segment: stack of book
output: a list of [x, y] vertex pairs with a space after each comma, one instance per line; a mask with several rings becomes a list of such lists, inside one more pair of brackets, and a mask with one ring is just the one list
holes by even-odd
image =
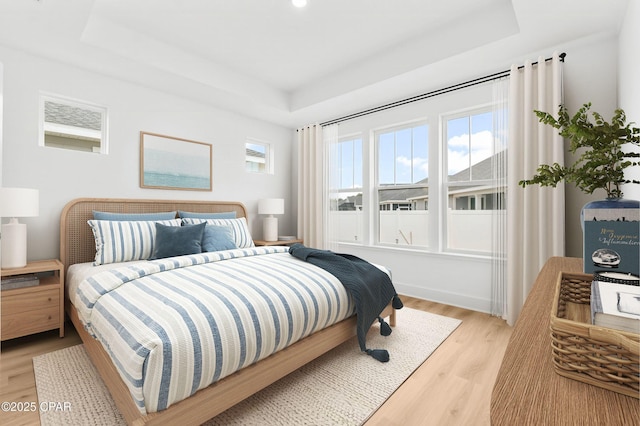
[[3, 277], [0, 282], [0, 290], [6, 290], [20, 288], [35, 286], [39, 285], [39, 277], [35, 274], [25, 274], [21, 275]]
[[591, 295], [591, 308], [592, 324], [601, 326], [634, 333], [640, 334], [640, 285], [623, 284], [598, 280], [597, 275], [592, 284]]

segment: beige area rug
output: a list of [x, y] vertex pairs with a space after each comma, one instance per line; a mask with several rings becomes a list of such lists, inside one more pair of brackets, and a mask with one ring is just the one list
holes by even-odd
[[[421, 311], [405, 308], [398, 311], [398, 323], [389, 337], [381, 337], [376, 325], [367, 337], [367, 347], [385, 349], [390, 352], [390, 362], [382, 363], [361, 353], [355, 337], [206, 423], [212, 425], [359, 425], [366, 421], [457, 327], [461, 321]], [[125, 423], [98, 374], [85, 352], [82, 344], [33, 358], [34, 369], [39, 402], [59, 402], [64, 409], [40, 412], [42, 425], [120, 425]]]

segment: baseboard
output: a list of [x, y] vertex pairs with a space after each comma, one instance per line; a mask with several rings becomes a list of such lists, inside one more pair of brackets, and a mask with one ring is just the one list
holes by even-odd
[[490, 313], [491, 309], [491, 301], [488, 299], [473, 297], [459, 293], [449, 292], [438, 289], [419, 287], [409, 284], [394, 281], [394, 285], [398, 293], [413, 297], [463, 308], [485, 313]]

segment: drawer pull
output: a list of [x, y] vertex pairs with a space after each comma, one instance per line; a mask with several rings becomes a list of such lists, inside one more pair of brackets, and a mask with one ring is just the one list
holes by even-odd
[[50, 303], [52, 301], [51, 297], [49, 297], [48, 300]]
[[48, 319], [50, 320], [53, 318], [50, 316], [48, 316]]

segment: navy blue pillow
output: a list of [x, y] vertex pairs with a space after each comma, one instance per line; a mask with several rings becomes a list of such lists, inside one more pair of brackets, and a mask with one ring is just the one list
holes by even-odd
[[207, 225], [205, 228], [202, 243], [202, 252], [208, 252], [232, 249], [237, 248], [232, 230], [230, 226]]
[[150, 259], [156, 259], [177, 256], [200, 253], [202, 252], [202, 239], [206, 223], [178, 227], [176, 226], [168, 226], [156, 223], [156, 237], [153, 252]]

